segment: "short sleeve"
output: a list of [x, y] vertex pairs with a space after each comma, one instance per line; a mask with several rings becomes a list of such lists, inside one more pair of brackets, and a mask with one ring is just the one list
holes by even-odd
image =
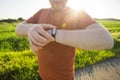
[[40, 10], [31, 17], [25, 21], [28, 23], [34, 23], [34, 24], [38, 23], [39, 17], [41, 15], [42, 9]]
[[77, 19], [78, 18], [77, 20], [78, 26], [79, 27], [82, 29], [84, 29], [91, 24], [95, 23], [96, 21], [89, 15], [83, 10], [81, 10], [79, 11], [77, 17], [78, 15]]

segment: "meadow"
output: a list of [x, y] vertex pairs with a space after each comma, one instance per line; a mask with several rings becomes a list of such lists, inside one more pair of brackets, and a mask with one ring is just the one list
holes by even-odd
[[[19, 36], [15, 34], [15, 28], [18, 23], [19, 22], [15, 22], [11, 23], [0, 22], [0, 80], [37, 80], [38, 74], [37, 68], [38, 70], [37, 58], [32, 52], [30, 49], [27, 37], [26, 38], [22, 38]], [[100, 50], [94, 50], [90, 51], [88, 50], [76, 49], [76, 54], [75, 65], [74, 63], [75, 70], [79, 69], [86, 66], [91, 65], [106, 59], [114, 57], [120, 57], [120, 21], [110, 20], [96, 20], [101, 23], [110, 31], [112, 36], [113, 36], [115, 44], [113, 48], [112, 49]]]

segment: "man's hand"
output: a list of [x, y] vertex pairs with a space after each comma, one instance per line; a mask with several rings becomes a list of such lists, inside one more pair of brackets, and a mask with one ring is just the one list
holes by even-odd
[[28, 33], [28, 37], [30, 44], [31, 47], [34, 53], [37, 53], [38, 49], [42, 49], [42, 47], [46, 45], [52, 41], [54, 41], [54, 38], [45, 30], [48, 30], [54, 28], [55, 26], [48, 24], [37, 24], [33, 25], [29, 30]]

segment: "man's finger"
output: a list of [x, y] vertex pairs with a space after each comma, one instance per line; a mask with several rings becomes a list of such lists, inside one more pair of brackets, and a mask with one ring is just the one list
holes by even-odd
[[33, 38], [37, 41], [44, 43], [46, 43], [48, 41], [45, 37], [41, 36], [38, 32], [36, 32], [33, 34]]
[[45, 28], [45, 30], [48, 29], [56, 28], [56, 26], [49, 24], [41, 24], [44, 30]]
[[40, 35], [44, 37], [50, 41], [54, 41], [54, 39], [48, 32], [43, 29], [39, 30], [36, 31], [40, 34]]

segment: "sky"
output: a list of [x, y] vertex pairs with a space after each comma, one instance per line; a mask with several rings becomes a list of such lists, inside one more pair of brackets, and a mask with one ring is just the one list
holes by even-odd
[[[11, 18], [16, 19], [20, 17], [25, 18], [23, 19], [27, 19], [37, 12], [39, 10], [42, 8], [46, 8], [51, 7], [49, 3], [49, 0], [0, 0], [0, 19], [6, 19]], [[77, 10], [82, 9], [84, 9], [91, 17], [96, 18], [111, 18], [120, 19], [120, 0], [68, 0], [68, 4], [67, 5]]]

